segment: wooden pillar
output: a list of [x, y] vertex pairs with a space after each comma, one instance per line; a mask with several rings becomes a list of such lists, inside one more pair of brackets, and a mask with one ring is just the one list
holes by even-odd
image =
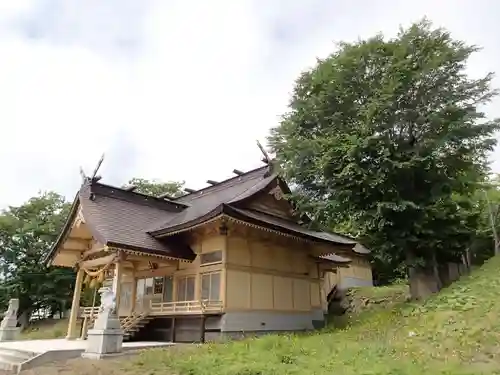
[[136, 277], [135, 276], [135, 272], [134, 272], [132, 285], [131, 298], [131, 303], [130, 314], [132, 314], [135, 312], [137, 295], [137, 289], [138, 281]]
[[201, 318], [201, 324], [200, 341], [201, 343], [205, 343], [205, 339], [206, 321], [206, 317], [204, 314]]
[[80, 338], [81, 340], [85, 340], [87, 338], [88, 326], [89, 322], [89, 318], [87, 317], [85, 317], [83, 321], [82, 327], [81, 330], [81, 334]]
[[123, 263], [119, 260], [116, 264], [115, 272], [116, 284], [115, 297], [116, 313], [119, 317], [120, 311], [121, 291], [122, 287]]
[[79, 269], [77, 273], [71, 309], [68, 325], [68, 329], [66, 339], [75, 339], [78, 337], [77, 326], [77, 322], [78, 314], [80, 306], [80, 300], [82, 287], [85, 273], [83, 269]]
[[175, 334], [176, 322], [176, 318], [174, 317], [172, 318], [171, 327], [171, 342], [175, 342]]

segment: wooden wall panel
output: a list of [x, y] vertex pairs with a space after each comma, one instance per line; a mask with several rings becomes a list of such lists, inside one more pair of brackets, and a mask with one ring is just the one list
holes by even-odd
[[324, 303], [325, 302], [326, 304], [326, 295], [322, 294], [320, 288], [320, 284], [317, 282], [310, 282], [310, 286], [311, 306], [317, 308], [321, 307]]
[[[245, 309], [291, 311], [302, 311], [324, 307], [327, 295], [334, 286], [340, 283], [341, 278], [349, 278], [371, 280], [371, 267], [366, 258], [354, 256], [352, 267], [339, 269], [337, 274], [328, 272], [323, 275], [318, 272], [317, 265], [309, 255], [310, 248], [298, 242], [281, 243], [272, 241], [272, 237], [262, 240], [253, 236], [239, 236], [235, 235], [227, 237], [227, 271], [232, 273], [227, 279], [228, 303], [228, 309]], [[243, 291], [235, 289], [236, 270], [249, 285], [244, 287]], [[321, 251], [332, 250], [331, 246], [326, 247], [320, 246]]]
[[226, 236], [218, 235], [214, 236], [212, 236], [207, 238], [202, 241], [201, 246], [201, 252], [204, 253], [210, 252], [218, 250], [224, 250], [226, 246]]
[[308, 269], [308, 273], [311, 278], [315, 278], [319, 280], [320, 276], [318, 269], [318, 264], [311, 260], [305, 264], [309, 266]]
[[279, 310], [293, 310], [293, 279], [285, 277], [274, 276], [273, 284], [274, 288], [274, 309]]
[[58, 252], [52, 261], [51, 264], [57, 266], [67, 267], [71, 267], [79, 261], [81, 257], [80, 256], [80, 252], [76, 251], [60, 251], [62, 252]]
[[274, 308], [273, 291], [273, 276], [269, 275], [261, 274], [252, 274], [251, 279], [251, 308], [258, 310], [271, 310]]
[[343, 278], [347, 277], [351, 277], [364, 280], [372, 280], [372, 273], [371, 266], [368, 260], [355, 258], [354, 257], [353, 261], [348, 268], [339, 268], [338, 275], [338, 281], [340, 282]]
[[294, 310], [310, 310], [311, 305], [310, 284], [309, 280], [297, 279], [293, 279], [293, 306]]
[[341, 279], [345, 277], [354, 277], [354, 274], [352, 266], [347, 267], [349, 268], [341, 267], [340, 267], [338, 271], [339, 279]]
[[254, 273], [247, 271], [243, 271], [227, 269], [226, 307], [230, 310], [256, 310], [303, 311], [308, 311], [313, 307], [319, 309], [322, 305], [320, 283], [309, 279], [302, 279], [277, 276], [268, 274]]
[[239, 265], [250, 266], [251, 262], [250, 250], [247, 243], [247, 240], [240, 237], [233, 236], [229, 236], [227, 244], [227, 262], [230, 263]]
[[[311, 261], [304, 249], [304, 251], [294, 250], [296, 251], [290, 251], [290, 256], [292, 263], [293, 270], [298, 273], [303, 274], [307, 273], [309, 271], [308, 268], [308, 264], [312, 263], [311, 262]], [[313, 277], [312, 275], [309, 276]]]
[[250, 309], [250, 287], [251, 277], [250, 273], [246, 272], [231, 270], [227, 270], [226, 297], [226, 305], [228, 309]]
[[[269, 251], [270, 255], [273, 259], [272, 265], [274, 269], [284, 272], [296, 272], [293, 266], [293, 251], [280, 246], [274, 247], [269, 247]], [[274, 255], [274, 257], [271, 256]]]
[[249, 244], [251, 255], [251, 262], [252, 262], [251, 266], [259, 268], [264, 268], [273, 269], [272, 266], [273, 259], [272, 252], [269, 247], [261, 243], [256, 241]]

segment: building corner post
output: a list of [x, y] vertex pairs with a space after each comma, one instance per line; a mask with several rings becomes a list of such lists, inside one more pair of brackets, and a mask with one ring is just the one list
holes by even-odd
[[82, 268], [78, 268], [76, 277], [73, 297], [70, 315], [69, 319], [66, 339], [70, 340], [75, 339], [78, 337], [77, 327], [77, 323], [78, 315], [80, 307], [80, 300], [83, 283], [85, 273]]
[[121, 299], [122, 285], [123, 279], [122, 281], [123, 271], [123, 263], [120, 258], [116, 263], [115, 266], [116, 266], [115, 271], [115, 281], [116, 279], [115, 289], [114, 294], [115, 292], [115, 309], [117, 316], [120, 316], [120, 305]]

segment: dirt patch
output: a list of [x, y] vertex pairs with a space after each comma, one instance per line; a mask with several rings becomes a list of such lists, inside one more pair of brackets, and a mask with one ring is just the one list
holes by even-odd
[[[168, 370], [164, 364], [159, 361], [167, 354], [174, 355], [191, 350], [196, 349], [199, 345], [185, 344], [175, 344], [177, 345], [166, 348], [145, 349], [129, 351], [124, 352], [121, 356], [100, 360], [94, 360], [79, 358], [63, 361], [48, 363], [42, 366], [20, 372], [23, 375], [107, 375], [149, 375], [153, 374], [172, 375]], [[160, 364], [161, 368], [158, 372], [147, 368], [148, 364], [156, 363]]]
[[49, 363], [42, 366], [20, 372], [23, 375], [102, 375], [112, 375], [125, 374], [136, 375], [124, 371], [123, 367], [123, 363], [139, 354], [139, 352], [129, 352], [117, 357], [113, 357], [109, 359], [99, 360], [93, 360], [78, 358], [65, 361]]

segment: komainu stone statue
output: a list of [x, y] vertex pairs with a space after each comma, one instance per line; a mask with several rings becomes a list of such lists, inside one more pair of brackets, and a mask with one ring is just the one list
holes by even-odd
[[4, 315], [4, 317], [0, 325], [0, 341], [7, 341], [16, 340], [16, 339], [21, 328], [17, 327], [18, 322], [17, 317], [19, 306], [19, 299], [11, 299], [9, 302], [8, 308]]
[[116, 314], [115, 309], [115, 297], [113, 292], [109, 287], [104, 287], [99, 290], [101, 297], [101, 303], [100, 310], [94, 325], [93, 329], [88, 331], [87, 347], [84, 353], [82, 353], [82, 358], [101, 359], [110, 356], [120, 354], [122, 350], [123, 336], [123, 331], [121, 327], [119, 318]]
[[115, 313], [115, 306], [116, 308], [115, 300], [115, 296], [113, 292], [110, 288], [106, 287], [99, 289], [99, 293], [101, 294], [101, 299], [100, 312], [108, 313]]
[[5, 312], [4, 317], [12, 318], [16, 318], [17, 320], [17, 316], [19, 305], [19, 300], [17, 299], [11, 299], [9, 302], [7, 311]]

